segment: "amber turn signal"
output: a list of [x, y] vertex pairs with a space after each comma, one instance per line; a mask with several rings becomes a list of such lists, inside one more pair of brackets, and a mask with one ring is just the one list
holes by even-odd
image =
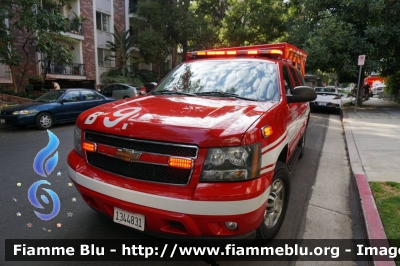
[[186, 169], [191, 169], [193, 166], [193, 160], [191, 159], [182, 158], [170, 157], [168, 161], [168, 165], [171, 167], [181, 168]]
[[84, 141], [82, 145], [82, 149], [88, 151], [92, 152], [96, 152], [97, 148], [97, 145], [95, 143], [87, 142]]

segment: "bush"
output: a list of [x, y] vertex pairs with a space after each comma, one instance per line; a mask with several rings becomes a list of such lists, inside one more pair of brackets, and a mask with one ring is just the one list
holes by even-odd
[[125, 76], [122, 75], [122, 71], [118, 69], [112, 69], [106, 72], [105, 72], [101, 75], [101, 79], [103, 86], [106, 86], [110, 84], [117, 83], [132, 84], [138, 86], [143, 86], [144, 82], [139, 78], [135, 77], [131, 75]]
[[136, 72], [135, 77], [141, 79], [143, 83], [156, 82], [158, 77], [158, 73], [148, 70], [144, 70], [144, 69]]
[[397, 72], [387, 77], [385, 82], [386, 86], [385, 92], [391, 94], [395, 95], [397, 96], [400, 90], [400, 71], [397, 71]]

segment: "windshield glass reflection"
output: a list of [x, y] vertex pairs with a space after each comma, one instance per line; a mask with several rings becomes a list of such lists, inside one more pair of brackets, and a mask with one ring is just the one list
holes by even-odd
[[65, 91], [55, 90], [57, 91], [52, 91], [48, 92], [45, 94], [36, 99], [35, 102], [47, 102], [49, 103], [56, 102], [64, 92]]
[[205, 60], [181, 65], [168, 75], [153, 93], [156, 94], [175, 92], [180, 93], [188, 93], [207, 96], [224, 97], [224, 96], [244, 98], [261, 101], [278, 101], [280, 97], [277, 73], [277, 64], [255, 60], [243, 60]]

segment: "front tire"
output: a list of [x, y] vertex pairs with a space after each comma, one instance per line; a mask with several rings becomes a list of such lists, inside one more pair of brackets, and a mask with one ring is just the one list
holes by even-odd
[[47, 113], [41, 113], [37, 115], [35, 119], [35, 124], [37, 128], [42, 130], [49, 129], [53, 126], [54, 122], [54, 120], [51, 114]]
[[272, 182], [270, 194], [269, 194], [265, 212], [264, 211], [264, 216], [260, 226], [257, 230], [257, 237], [262, 239], [271, 240], [277, 235], [282, 224], [284, 220], [288, 206], [290, 190], [290, 182], [288, 169], [284, 163], [278, 161], [275, 168], [274, 177]]

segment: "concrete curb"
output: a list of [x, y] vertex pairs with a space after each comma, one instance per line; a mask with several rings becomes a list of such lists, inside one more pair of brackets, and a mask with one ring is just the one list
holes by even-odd
[[[356, 187], [358, 190], [359, 201], [358, 203], [362, 212], [362, 219], [363, 217], [365, 236], [371, 246], [375, 246], [372, 240], [380, 239], [385, 240], [383, 246], [388, 248], [389, 245], [385, 231], [371, 191], [366, 174], [363, 168], [361, 160], [348, 119], [347, 113], [343, 109], [343, 118], [342, 122], [345, 134], [345, 139], [349, 157], [351, 169], [355, 179]], [[377, 256], [373, 256], [373, 265], [378, 266], [395, 266], [395, 262], [393, 260], [389, 261], [376, 261], [375, 258]], [[382, 240], [379, 247], [382, 247]]]

